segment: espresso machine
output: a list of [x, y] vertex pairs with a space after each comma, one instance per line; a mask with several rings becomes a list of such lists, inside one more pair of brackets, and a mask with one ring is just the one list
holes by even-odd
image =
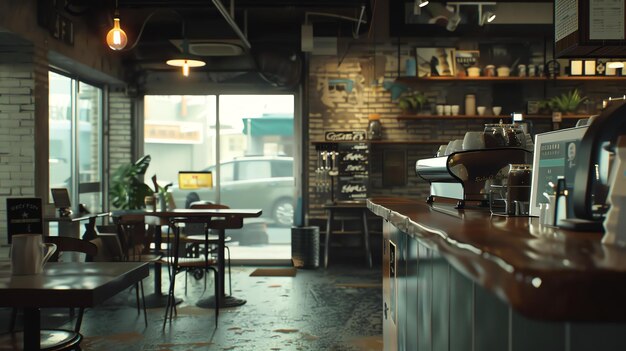
[[532, 153], [524, 148], [512, 147], [505, 147], [460, 151], [443, 156], [418, 160], [416, 164], [416, 174], [430, 183], [430, 195], [427, 200], [430, 204], [438, 198], [444, 198], [456, 200], [456, 208], [465, 208], [467, 202], [476, 202], [479, 207], [488, 207], [490, 186], [501, 182], [506, 179], [510, 164], [525, 164], [532, 163]]

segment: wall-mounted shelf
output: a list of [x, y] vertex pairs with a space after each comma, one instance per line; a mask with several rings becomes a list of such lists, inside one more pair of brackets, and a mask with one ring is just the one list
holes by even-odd
[[434, 145], [445, 144], [449, 141], [429, 140], [415, 140], [405, 141], [383, 140], [364, 140], [362, 141], [313, 141], [312, 143], [313, 145], [326, 144], [351, 143], [366, 143], [374, 145]]
[[485, 76], [477, 77], [410, 77], [404, 76], [396, 78], [396, 81], [406, 83], [429, 82], [508, 82], [538, 82], [561, 81], [626, 81], [626, 76], [560, 76], [555, 78], [541, 77], [519, 77], [515, 76], [501, 77], [483, 77]]
[[[398, 120], [431, 120], [435, 119], [446, 120], [456, 120], [463, 119], [470, 120], [499, 119], [512, 118], [508, 115], [501, 115], [497, 116], [491, 115], [426, 115], [408, 115], [400, 115], [395, 118]], [[552, 119], [552, 115], [523, 115], [523, 119]], [[563, 115], [561, 119], [579, 119], [588, 118], [590, 115]]]

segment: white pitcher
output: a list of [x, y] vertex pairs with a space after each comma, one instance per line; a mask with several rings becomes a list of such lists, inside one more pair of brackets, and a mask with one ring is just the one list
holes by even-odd
[[11, 254], [12, 272], [13, 275], [28, 275], [41, 274], [45, 264], [56, 250], [56, 245], [51, 243], [43, 243], [43, 239], [41, 234], [19, 234], [12, 236]]

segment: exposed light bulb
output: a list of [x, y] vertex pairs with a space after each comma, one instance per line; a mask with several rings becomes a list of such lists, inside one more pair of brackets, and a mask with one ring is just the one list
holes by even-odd
[[429, 3], [429, 1], [427, 0], [421, 0], [420, 2], [419, 0], [419, 5], [417, 6], [421, 7], [424, 7], [428, 5]]
[[184, 62], [182, 68], [182, 72], [185, 77], [188, 77], [189, 75], [189, 65], [187, 60], [184, 60]]
[[106, 37], [106, 41], [109, 47], [113, 50], [123, 50], [126, 46], [128, 41], [126, 33], [121, 29], [119, 16], [117, 16], [113, 19], [114, 21], [114, 25], [112, 29], [108, 32]]
[[491, 23], [496, 17], [495, 13], [492, 13], [488, 16], [487, 21], [489, 23]]

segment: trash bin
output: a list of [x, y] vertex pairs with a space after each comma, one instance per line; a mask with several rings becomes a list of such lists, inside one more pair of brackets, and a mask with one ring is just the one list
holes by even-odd
[[292, 227], [291, 234], [292, 259], [294, 267], [299, 268], [315, 269], [319, 267], [319, 256], [320, 244], [319, 227], [313, 226], [307, 227]]

